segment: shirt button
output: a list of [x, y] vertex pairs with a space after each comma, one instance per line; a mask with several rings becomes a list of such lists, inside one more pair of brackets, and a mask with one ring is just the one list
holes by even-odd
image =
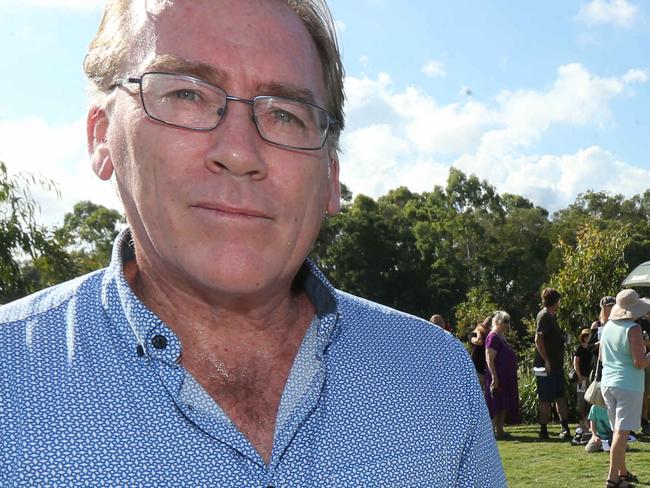
[[155, 335], [152, 339], [152, 344], [154, 348], [159, 349], [165, 349], [167, 345], [167, 339], [162, 335]]

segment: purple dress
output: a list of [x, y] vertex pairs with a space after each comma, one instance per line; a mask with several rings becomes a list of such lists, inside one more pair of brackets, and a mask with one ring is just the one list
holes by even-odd
[[500, 389], [491, 394], [490, 391], [490, 385], [492, 381], [492, 376], [488, 368], [486, 368], [485, 387], [485, 399], [492, 419], [498, 413], [505, 410], [508, 423], [513, 424], [520, 422], [519, 413], [519, 404], [517, 370], [517, 359], [515, 353], [508, 343], [492, 330], [488, 335], [485, 342], [485, 349], [494, 349], [497, 353], [495, 360], [495, 366], [499, 381]]

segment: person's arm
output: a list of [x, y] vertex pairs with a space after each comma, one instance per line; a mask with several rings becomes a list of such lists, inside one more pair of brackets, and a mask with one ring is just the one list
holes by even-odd
[[589, 422], [589, 428], [594, 438], [594, 440], [600, 440], [600, 439], [597, 434], [596, 422], [595, 421], [590, 419]]
[[577, 380], [580, 385], [582, 383], [584, 378], [581, 373], [580, 366], [580, 359], [578, 355], [574, 354], [573, 362], [573, 366], [577, 376]]
[[551, 371], [551, 365], [545, 348], [542, 331], [538, 331], [535, 335], [535, 345], [539, 353], [545, 364], [546, 373], [549, 374]]
[[483, 335], [479, 332], [475, 331], [470, 339], [471, 344], [479, 346], [482, 346], [484, 343], [484, 339]]
[[598, 327], [601, 323], [598, 321], [594, 321], [590, 328], [590, 334], [588, 342], [588, 346], [589, 350], [593, 353], [598, 347]]
[[633, 360], [634, 365], [636, 368], [643, 369], [650, 366], [650, 355], [645, 354], [645, 346], [642, 335], [641, 327], [637, 325], [629, 329], [628, 334], [628, 339]]
[[486, 348], [486, 363], [492, 377], [492, 381], [490, 387], [490, 391], [492, 392], [499, 389], [499, 381], [496, 370], [495, 361], [497, 355], [497, 351], [492, 348]]

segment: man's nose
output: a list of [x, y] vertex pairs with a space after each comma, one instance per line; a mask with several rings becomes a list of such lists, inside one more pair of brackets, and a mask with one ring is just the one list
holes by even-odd
[[245, 99], [229, 99], [226, 109], [218, 126], [211, 134], [211, 144], [206, 155], [206, 165], [211, 171], [216, 172], [226, 171], [234, 176], [249, 176], [255, 179], [263, 179], [267, 173], [267, 165], [261, 150], [266, 144], [260, 136], [251, 115], [251, 104]]

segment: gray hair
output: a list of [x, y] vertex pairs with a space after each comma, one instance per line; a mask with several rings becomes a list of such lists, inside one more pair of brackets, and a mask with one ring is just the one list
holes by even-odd
[[497, 324], [507, 319], [508, 321], [510, 320], [510, 316], [507, 312], [503, 311], [496, 311], [492, 319], [492, 329], [496, 328]]
[[[84, 70], [89, 80], [89, 90], [92, 103], [105, 108], [110, 99], [110, 92], [116, 79], [126, 75], [122, 72], [126, 67], [127, 59], [138, 61], [140, 54], [133, 48], [147, 42], [146, 26], [152, 16], [173, 5], [173, 0], [107, 0], [103, 16], [97, 31], [90, 44], [83, 64]], [[330, 146], [338, 151], [340, 134], [344, 127], [344, 70], [340, 53], [336, 28], [326, 0], [286, 0], [289, 7], [300, 17], [316, 47], [324, 74], [324, 83], [326, 88], [325, 107], [337, 121], [330, 130]]]

